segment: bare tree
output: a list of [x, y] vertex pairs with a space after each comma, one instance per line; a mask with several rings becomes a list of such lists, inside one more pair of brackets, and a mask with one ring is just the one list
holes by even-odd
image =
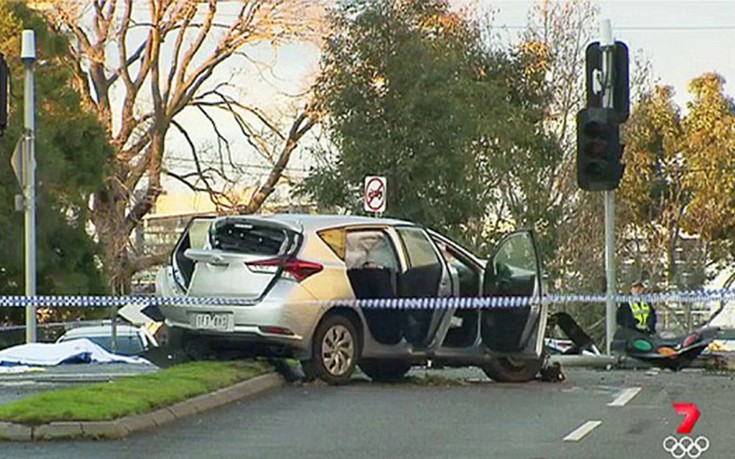
[[[192, 132], [180, 118], [184, 110], [196, 110], [203, 116], [213, 137], [217, 140], [221, 163], [233, 162], [231, 149], [217, 114], [226, 113], [253, 150], [265, 158], [272, 167], [265, 181], [249, 201], [239, 208], [246, 212], [256, 212], [273, 190], [298, 143], [316, 122], [316, 114], [308, 105], [299, 113], [285, 132], [260, 109], [243, 103], [230, 91], [232, 83], [220, 81], [223, 68], [237, 59], [252, 63], [249, 46], [265, 42], [275, 46], [296, 41], [318, 41], [322, 35], [323, 4], [313, 0], [240, 0], [231, 2], [205, 0], [58, 0], [46, 12], [53, 27], [69, 35], [73, 44], [70, 59], [87, 106], [97, 113], [115, 150], [110, 162], [104, 188], [92, 197], [92, 219], [105, 253], [105, 262], [115, 294], [127, 292], [132, 274], [161, 262], [161, 256], [143, 257], [131, 251], [130, 235], [152, 209], [162, 190], [162, 177], [167, 174], [194, 189], [208, 191], [215, 202], [226, 204], [223, 193], [215, 191], [214, 182], [226, 178], [222, 167], [211, 167], [201, 160]], [[171, 133], [179, 134], [189, 147], [194, 164], [193, 170], [179, 173], [163, 166]], [[266, 132], [279, 143], [268, 142]], [[135, 190], [142, 190], [140, 199], [135, 198]]]

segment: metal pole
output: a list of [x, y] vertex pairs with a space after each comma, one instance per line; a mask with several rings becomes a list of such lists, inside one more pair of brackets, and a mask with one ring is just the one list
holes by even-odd
[[[606, 354], [611, 355], [611, 345], [616, 326], [615, 316], [616, 308], [614, 297], [616, 293], [615, 239], [615, 191], [611, 190], [604, 193], [605, 224], [605, 259], [606, 281]], [[602, 71], [603, 75], [603, 108], [613, 108], [613, 50], [614, 42], [610, 19], [601, 21], [601, 45], [603, 61]]]
[[[22, 34], [22, 45], [21, 56], [24, 66], [25, 81], [24, 92], [24, 114], [25, 132], [23, 150], [23, 170], [26, 175], [24, 186], [25, 258], [25, 296], [31, 298], [36, 296], [36, 256], [35, 173], [35, 109], [34, 64], [36, 59], [35, 46], [35, 35], [33, 30], [24, 30]], [[37, 341], [36, 330], [36, 305], [29, 302], [26, 306], [26, 342], [31, 343]]]
[[614, 299], [616, 292], [615, 246], [615, 191], [606, 191], [604, 196], [605, 202], [605, 258], [607, 293], [606, 304], [606, 352], [610, 356], [612, 340], [616, 329], [616, 323], [615, 319], [616, 307]]

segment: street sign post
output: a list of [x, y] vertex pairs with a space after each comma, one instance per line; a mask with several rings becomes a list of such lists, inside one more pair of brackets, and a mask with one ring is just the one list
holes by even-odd
[[366, 176], [364, 183], [364, 210], [376, 214], [383, 214], [386, 208], [387, 186], [386, 178], [382, 176]]
[[[24, 92], [24, 115], [25, 129], [22, 170], [24, 174], [23, 195], [25, 230], [25, 292], [27, 297], [36, 297], [36, 206], [35, 185], [36, 180], [35, 145], [35, 82], [34, 65], [36, 60], [35, 39], [35, 34], [33, 30], [23, 30], [22, 35], [22, 43], [21, 56], [24, 66], [25, 79]], [[26, 308], [26, 343], [36, 342], [36, 307], [30, 300]]]

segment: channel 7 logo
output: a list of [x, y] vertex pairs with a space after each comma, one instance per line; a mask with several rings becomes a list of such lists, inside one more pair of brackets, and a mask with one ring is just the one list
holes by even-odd
[[695, 404], [691, 403], [673, 403], [673, 407], [678, 414], [686, 416], [677, 429], [677, 434], [685, 434], [679, 438], [672, 436], [666, 437], [663, 442], [663, 448], [675, 459], [682, 459], [686, 457], [693, 459], [699, 458], [710, 446], [710, 442], [708, 438], [704, 436], [700, 436], [695, 439], [687, 435], [691, 433], [700, 416], [700, 412]]

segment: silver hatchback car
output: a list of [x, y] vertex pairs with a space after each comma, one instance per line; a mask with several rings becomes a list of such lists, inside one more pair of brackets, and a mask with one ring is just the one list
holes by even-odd
[[[544, 303], [532, 301], [529, 306], [501, 309], [461, 308], [393, 309], [356, 305], [355, 299], [433, 298], [454, 297], [468, 298], [502, 296], [539, 298], [542, 291], [541, 268], [535, 237], [531, 231], [519, 231], [506, 236], [487, 263], [444, 236], [405, 221], [351, 216], [301, 215], [286, 214], [270, 216], [231, 216], [193, 219], [180, 237], [172, 253], [171, 265], [161, 269], [156, 280], [157, 294], [164, 297], [190, 297], [184, 306], [171, 304], [161, 308], [171, 332], [180, 337], [186, 350], [202, 346], [220, 349], [246, 349], [258, 354], [293, 355], [301, 361], [306, 374], [336, 384], [347, 382], [357, 365], [370, 378], [382, 381], [402, 378], [412, 365], [479, 366], [495, 381], [519, 382], [532, 379], [540, 371], [547, 312]], [[199, 297], [231, 298], [235, 302], [226, 306], [190, 300]]]

